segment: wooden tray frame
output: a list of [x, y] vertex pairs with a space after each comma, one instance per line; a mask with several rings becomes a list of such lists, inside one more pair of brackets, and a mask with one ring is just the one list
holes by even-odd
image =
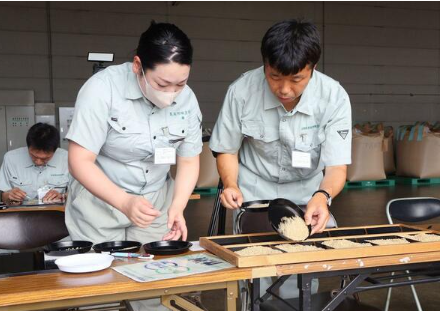
[[[293, 242], [285, 240], [281, 241], [223, 245], [216, 243], [216, 240], [223, 239], [245, 237], [278, 236], [276, 232], [263, 233], [205, 237], [200, 237], [200, 245], [208, 251], [238, 267], [248, 267], [269, 266], [285, 264], [303, 263], [343, 259], [351, 259], [382, 256], [440, 251], [440, 242], [411, 242], [410, 244], [373, 246], [360, 248], [334, 249], [328, 249], [317, 251], [313, 251], [265, 255], [245, 256], [240, 256], [231, 250], [231, 248], [247, 247], [260, 245], [265, 246], [284, 244], [293, 244]], [[413, 231], [359, 235], [309, 239], [302, 243], [317, 242], [339, 239], [372, 238], [413, 234], [427, 233], [440, 235], [440, 232], [419, 227], [399, 224], [392, 225], [383, 225], [352, 227], [344, 227], [324, 230], [328, 232], [339, 230], [364, 229], [387, 227], [398, 227]]]

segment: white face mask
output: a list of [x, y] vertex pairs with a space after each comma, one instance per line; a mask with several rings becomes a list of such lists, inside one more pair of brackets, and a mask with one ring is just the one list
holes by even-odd
[[169, 106], [174, 102], [175, 98], [179, 95], [182, 90], [182, 89], [176, 92], [166, 92], [157, 90], [152, 87], [148, 82], [145, 76], [145, 74], [142, 67], [141, 66], [142, 71], [142, 75], [145, 82], [145, 91], [140, 85], [139, 80], [138, 78], [138, 83], [142, 93], [146, 98], [156, 106], [161, 109], [165, 108]]

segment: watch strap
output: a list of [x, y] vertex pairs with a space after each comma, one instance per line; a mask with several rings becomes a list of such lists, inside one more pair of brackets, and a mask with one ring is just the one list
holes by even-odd
[[328, 192], [322, 189], [318, 189], [320, 190], [315, 191], [312, 196], [312, 198], [315, 194], [320, 193], [324, 194], [326, 196], [327, 200], [327, 205], [330, 206], [331, 204], [332, 197], [331, 196]]

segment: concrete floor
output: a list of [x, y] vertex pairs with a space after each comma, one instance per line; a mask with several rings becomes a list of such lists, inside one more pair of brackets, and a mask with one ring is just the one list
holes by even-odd
[[[410, 197], [440, 197], [440, 185], [422, 186], [397, 185], [393, 187], [386, 187], [355, 189], [344, 190], [333, 202], [331, 210], [338, 222], [338, 226], [356, 226], [382, 224], [386, 224], [385, 206], [388, 201], [395, 198]], [[196, 201], [191, 201], [185, 212], [187, 222], [189, 230], [189, 240], [197, 240], [202, 236], [206, 236], [214, 202], [214, 196], [208, 196]], [[417, 285], [416, 289], [424, 311], [435, 311], [440, 310], [440, 283], [435, 283], [421, 285]], [[409, 287], [393, 289], [390, 311], [408, 311], [417, 310]], [[224, 294], [220, 291], [212, 291], [203, 294], [202, 301], [206, 308], [211, 311], [224, 310]], [[385, 302], [386, 290], [376, 290], [359, 294], [363, 302], [382, 309]], [[320, 286], [319, 291], [328, 291], [339, 286], [339, 278], [320, 279]], [[231, 213], [228, 212], [227, 217], [226, 234], [232, 233], [232, 222]]]

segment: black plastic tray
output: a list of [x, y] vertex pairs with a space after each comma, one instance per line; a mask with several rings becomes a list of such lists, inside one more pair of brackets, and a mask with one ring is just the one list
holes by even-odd
[[128, 253], [137, 252], [141, 249], [142, 244], [136, 241], [114, 241], [110, 242], [104, 242], [93, 246], [94, 251], [98, 253], [105, 252], [119, 252]]
[[65, 256], [89, 252], [91, 250], [93, 243], [88, 241], [60, 241], [58, 242], [50, 243], [43, 248], [44, 252], [48, 255], [53, 256]]
[[158, 242], [153, 242], [145, 244], [144, 245], [143, 247], [146, 253], [156, 255], [174, 255], [183, 253], [188, 251], [189, 249], [192, 245], [192, 243], [185, 241], [156, 241]]

